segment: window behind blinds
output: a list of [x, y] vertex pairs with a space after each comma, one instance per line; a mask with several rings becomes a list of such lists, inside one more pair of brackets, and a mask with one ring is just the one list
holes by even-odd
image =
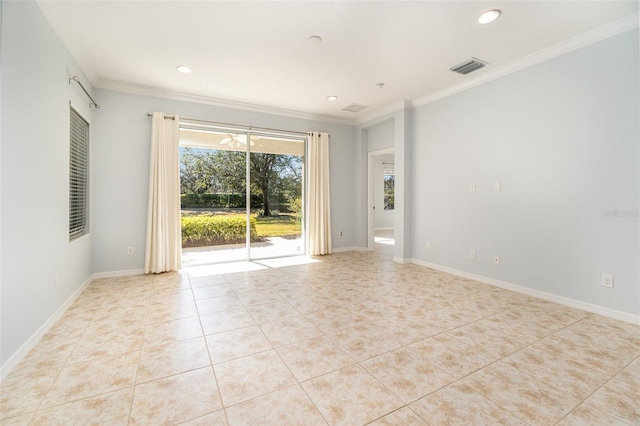
[[72, 107], [70, 110], [70, 152], [69, 209], [69, 239], [72, 241], [84, 235], [88, 232], [88, 176], [89, 154], [89, 125]]

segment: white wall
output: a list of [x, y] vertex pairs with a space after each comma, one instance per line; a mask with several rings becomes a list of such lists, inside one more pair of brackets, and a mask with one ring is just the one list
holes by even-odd
[[394, 154], [383, 154], [374, 156], [374, 204], [375, 208], [374, 213], [374, 226], [376, 229], [381, 228], [394, 228], [394, 214], [395, 210], [384, 210], [384, 172], [386, 167], [383, 163], [394, 163]]
[[[105, 90], [97, 90], [96, 97], [102, 108], [95, 115], [96, 124], [94, 136], [93, 197], [94, 248], [93, 265], [94, 272], [120, 271], [143, 268], [148, 188], [148, 171], [151, 122], [146, 113], [157, 111], [189, 118], [306, 132], [314, 130], [328, 132], [330, 137], [332, 236], [334, 248], [349, 247], [354, 245], [353, 185], [354, 173], [353, 127], [344, 125], [305, 120], [172, 100]], [[127, 256], [127, 246], [135, 246], [134, 256]], [[341, 230], [344, 236], [337, 236]]]
[[[76, 83], [68, 85], [68, 77], [78, 74], [90, 91], [90, 86], [34, 2], [3, 2], [1, 53], [1, 122], [2, 157], [1, 162], [1, 244], [2, 260], [1, 281], [1, 343], [0, 362], [4, 367], [19, 350], [91, 275], [91, 235], [70, 244], [68, 234], [69, 110], [70, 100], [93, 126], [92, 116], [86, 98], [80, 94]], [[54, 289], [56, 275], [59, 281], [59, 289]]]
[[[638, 33], [636, 29], [561, 56], [472, 89], [424, 106], [414, 111], [413, 170], [413, 258], [636, 315], [640, 314], [639, 229], [638, 209], [639, 205], [639, 99]], [[615, 275], [615, 289], [601, 287], [602, 273]], [[605, 217], [605, 210], [625, 211], [634, 217]], [[492, 183], [500, 180], [502, 192], [492, 192]], [[501, 255], [501, 265], [492, 264], [492, 255]], [[476, 249], [477, 260], [469, 260], [469, 249]], [[468, 192], [469, 182], [476, 182], [477, 192]], [[432, 250], [426, 250], [426, 241], [432, 242]]]

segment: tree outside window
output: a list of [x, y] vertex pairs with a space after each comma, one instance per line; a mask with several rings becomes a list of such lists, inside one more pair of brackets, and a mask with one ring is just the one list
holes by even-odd
[[394, 200], [395, 174], [384, 173], [384, 210], [394, 210]]

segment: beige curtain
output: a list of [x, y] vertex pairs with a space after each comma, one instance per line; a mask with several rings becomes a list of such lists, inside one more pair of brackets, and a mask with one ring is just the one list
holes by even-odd
[[329, 134], [320, 132], [313, 132], [309, 134], [308, 155], [308, 187], [307, 196], [308, 202], [307, 217], [307, 254], [312, 255], [320, 255], [331, 254], [330, 194], [329, 161]]
[[173, 119], [167, 119], [163, 113], [154, 112], [152, 119], [152, 130], [147, 228], [145, 266], [145, 273], [159, 273], [167, 271], [177, 270], [181, 268], [181, 239], [180, 206], [179, 167], [178, 157], [179, 121], [177, 114]]

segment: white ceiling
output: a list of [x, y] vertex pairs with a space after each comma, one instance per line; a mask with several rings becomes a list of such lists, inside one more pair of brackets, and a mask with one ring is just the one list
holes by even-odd
[[[195, 95], [205, 102], [240, 103], [249, 108], [266, 107], [356, 123], [359, 117], [401, 101], [423, 98], [484, 76], [501, 67], [615, 21], [637, 19], [638, 1], [421, 1], [407, 2], [385, 1], [101, 1], [75, 0], [71, 1], [40, 1], [39, 5], [70, 52], [95, 87], [135, 91]], [[487, 67], [466, 76], [452, 73], [449, 68], [471, 57], [489, 62]], [[495, 8], [502, 9], [502, 16], [493, 23], [484, 26], [476, 23], [480, 12]], [[353, 103], [369, 106], [360, 113], [346, 112], [341, 109]], [[190, 75], [176, 72], [176, 65], [188, 65], [194, 70]], [[324, 40], [317, 45], [308, 41], [310, 35], [320, 35]], [[327, 95], [338, 95], [338, 101], [327, 102]], [[380, 81], [385, 84], [381, 90], [373, 86]]]

